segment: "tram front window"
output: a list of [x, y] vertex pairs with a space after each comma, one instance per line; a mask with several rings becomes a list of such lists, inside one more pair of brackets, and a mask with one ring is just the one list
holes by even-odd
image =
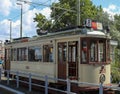
[[90, 45], [89, 49], [90, 47], [89, 54], [89, 61], [92, 62], [100, 62], [98, 63], [102, 62], [105, 62], [106, 60], [106, 49], [105, 42], [104, 41], [106, 40], [103, 40], [99, 39], [101, 40], [97, 39], [95, 40], [90, 40]]
[[81, 42], [81, 63], [84, 63], [82, 64], [87, 63], [106, 63], [107, 59], [106, 54], [109, 56], [108, 50], [109, 51], [108, 45], [109, 46], [106, 40], [107, 39], [103, 39], [95, 38], [97, 39], [93, 38], [95, 39], [91, 38], [83, 38]]
[[90, 44], [90, 61], [93, 62], [97, 61], [97, 42], [95, 41], [91, 41]]
[[101, 40], [100, 39], [98, 46], [98, 60], [99, 62], [103, 62], [107, 59], [105, 59], [106, 57], [106, 53], [105, 42], [104, 42]]

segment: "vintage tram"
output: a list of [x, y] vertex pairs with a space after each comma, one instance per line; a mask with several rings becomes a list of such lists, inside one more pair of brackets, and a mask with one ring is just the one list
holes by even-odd
[[[110, 35], [105, 32], [104, 31], [101, 24], [96, 22], [94, 22], [90, 25], [79, 27], [75, 27], [68, 29], [64, 29], [60, 31], [51, 33], [48, 33], [48, 34], [30, 38], [27, 37], [14, 39], [13, 40], [12, 42], [5, 42], [5, 69], [8, 70], [13, 70], [26, 72], [35, 73], [41, 75], [47, 75], [51, 77], [62, 78], [60, 79], [65, 79], [69, 78], [71, 80], [76, 80], [79, 82], [99, 83], [99, 78], [101, 74], [105, 75], [106, 79], [104, 83], [106, 84], [110, 84]], [[36, 78], [34, 79], [38, 79], [40, 78]]]

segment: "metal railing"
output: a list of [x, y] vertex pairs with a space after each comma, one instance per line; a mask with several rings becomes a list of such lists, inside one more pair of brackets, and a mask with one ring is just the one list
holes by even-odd
[[[36, 86], [44, 88], [44, 90], [45, 94], [48, 94], [49, 90], [60, 91], [58, 92], [69, 94], [76, 94], [76, 93], [71, 91], [71, 85], [72, 83], [80, 85], [86, 85], [91, 87], [93, 86], [94, 88], [94, 86], [99, 88], [99, 94], [103, 94], [103, 88], [115, 89], [119, 91], [120, 91], [120, 87], [112, 86], [106, 86], [101, 83], [100, 84], [96, 84], [84, 82], [72, 81], [69, 79], [63, 80], [65, 79], [60, 79], [47, 76], [48, 75], [42, 76], [40, 76], [36, 74], [30, 73], [28, 73], [17, 71], [4, 70], [0, 68], [0, 83], [2, 80], [2, 75], [3, 77], [2, 73], [4, 72], [8, 73], [6, 75], [7, 85], [10, 85], [10, 80], [12, 79], [16, 81], [16, 87], [19, 88], [20, 88], [20, 82], [27, 84], [28, 84], [28, 91], [30, 92], [32, 91], [32, 87], [33, 85]], [[57, 81], [61, 81], [66, 83], [66, 89], [64, 90], [52, 87], [49, 86], [49, 80]], [[32, 81], [32, 77], [36, 77], [44, 79], [44, 84], [42, 85], [37, 83], [33, 83]], [[26, 75], [24, 76], [29, 78], [27, 79], [29, 80], [25, 81], [21, 79], [20, 80], [20, 75]], [[15, 78], [11, 78], [10, 75], [11, 74], [13, 73], [17, 76]]]

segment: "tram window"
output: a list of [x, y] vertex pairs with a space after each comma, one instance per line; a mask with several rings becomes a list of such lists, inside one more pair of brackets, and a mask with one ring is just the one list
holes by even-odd
[[97, 41], [92, 41], [94, 40], [90, 41], [90, 53], [89, 51], [90, 55], [89, 53], [90, 57], [90, 62], [94, 62], [97, 61]]
[[6, 56], [6, 60], [10, 60], [10, 55], [11, 57], [10, 50], [11, 49], [6, 49], [6, 54], [5, 54]]
[[34, 47], [29, 47], [28, 50], [28, 60], [31, 61], [42, 61], [42, 51], [40, 46], [32, 46]]
[[76, 62], [76, 58], [77, 56], [76, 52], [77, 50], [77, 46], [76, 48], [77, 42], [76, 41], [72, 41], [68, 43], [68, 52], [69, 50], [68, 57], [68, 61], [71, 62]]
[[58, 60], [61, 64], [62, 63], [66, 62], [67, 56], [67, 43], [65, 42], [60, 42], [62, 43], [58, 43]]
[[23, 61], [27, 60], [27, 48], [23, 47], [24, 48], [17, 48], [17, 60], [19, 61]]
[[67, 55], [66, 54], [67, 50], [65, 46], [63, 49], [63, 61], [66, 61]]
[[81, 46], [82, 50], [82, 63], [86, 63], [87, 61], [87, 41], [86, 40], [82, 40], [82, 48]]
[[99, 57], [98, 61], [100, 62], [104, 62], [106, 57], [105, 42], [101, 40], [100, 39], [98, 46], [98, 59]]
[[12, 49], [11, 50], [11, 61], [16, 61], [17, 59], [17, 50], [18, 49], [14, 48]]
[[51, 44], [47, 45], [44, 45], [43, 48], [43, 62], [53, 62], [53, 45]]

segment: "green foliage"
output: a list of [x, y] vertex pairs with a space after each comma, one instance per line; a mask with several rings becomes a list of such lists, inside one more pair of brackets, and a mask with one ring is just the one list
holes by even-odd
[[[45, 18], [46, 17], [41, 14], [36, 14], [36, 17], [34, 19], [35, 22], [38, 22], [37, 27], [47, 29], [55, 30], [63, 28], [67, 26], [75, 26], [77, 25], [77, 21], [78, 5], [78, 0], [59, 0], [59, 2], [57, 3], [52, 3], [51, 10], [52, 10], [51, 15], [52, 22]], [[104, 21], [104, 18], [103, 20], [101, 15], [103, 14], [102, 6], [101, 8], [101, 6], [97, 6], [93, 5], [92, 1], [90, 0], [80, 0], [80, 23], [83, 24], [84, 20], [88, 18], [95, 20]], [[44, 27], [43, 25], [44, 23]]]
[[120, 79], [120, 57], [119, 59], [120, 55], [120, 49], [116, 49], [115, 52], [115, 63], [112, 63], [111, 67], [112, 65], [112, 82], [115, 83], [119, 83]]
[[47, 20], [45, 16], [40, 13], [38, 14], [36, 13], [35, 15], [37, 16], [34, 18], [34, 22], [37, 22], [38, 23], [36, 27], [44, 30], [49, 30], [49, 29], [51, 25], [51, 21], [48, 20], [48, 18]]
[[119, 41], [118, 42], [118, 49], [120, 49], [120, 15], [116, 15], [114, 16], [114, 20], [115, 21], [111, 22], [111, 26], [110, 31], [111, 29], [110, 35], [111, 33], [112, 39]]
[[120, 15], [117, 15], [117, 13], [114, 17], [115, 20], [114, 21], [116, 28], [119, 32], [120, 34]]
[[[65, 0], [59, 0], [61, 1], [57, 3], [53, 3], [51, 9], [52, 10], [51, 17], [54, 21], [52, 27], [54, 30], [57, 29], [63, 28], [67, 26], [76, 24], [76, 11], [75, 13], [76, 9], [76, 0], [69, 0], [71, 1]], [[54, 8], [56, 7], [60, 7], [63, 9], [58, 8]], [[70, 12], [73, 10], [75, 12]]]
[[[65, 0], [58, 0], [61, 1], [57, 3], [53, 3], [52, 6], [52, 12], [51, 14], [52, 20], [53, 18], [56, 24], [53, 25], [54, 29], [62, 28], [68, 26], [73, 26], [77, 25], [77, 8], [78, 8], [77, 4], [78, 4], [77, 0], [69, 0], [71, 1]], [[84, 20], [88, 18], [92, 19], [96, 19], [99, 17], [95, 16], [99, 14], [98, 13], [102, 12], [102, 8], [101, 7], [97, 7], [94, 5], [93, 5], [92, 1], [88, 0], [79, 0], [81, 1], [80, 4], [80, 19], [81, 25], [84, 21]], [[54, 8], [54, 6], [56, 7], [60, 7], [64, 8], [64, 9]], [[65, 9], [68, 9], [66, 10], [68, 11], [64, 10]]]

